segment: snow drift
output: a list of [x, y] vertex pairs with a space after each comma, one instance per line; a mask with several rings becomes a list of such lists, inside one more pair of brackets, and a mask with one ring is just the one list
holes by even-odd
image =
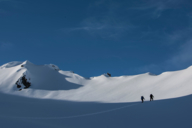
[[[151, 93], [155, 96], [155, 100], [173, 98], [184, 96], [192, 94], [192, 67], [183, 70], [171, 72], [165, 72], [159, 75], [152, 75], [151, 73], [147, 73], [143, 74], [130, 76], [110, 77], [106, 75], [96, 76], [98, 77], [92, 77], [88, 79], [81, 76], [70, 71], [63, 71], [59, 69], [59, 67], [53, 64], [47, 65], [35, 65], [28, 61], [23, 62], [11, 62], [4, 65], [0, 67], [0, 91], [4, 93], [23, 96], [36, 98], [47, 99], [54, 99], [74, 101], [85, 101], [104, 102], [108, 103], [127, 102], [133, 102], [140, 101], [140, 97], [143, 95], [147, 101]], [[27, 88], [20, 81], [21, 87], [16, 85], [16, 82], [23, 77], [25, 76], [26, 81], [32, 84]]]

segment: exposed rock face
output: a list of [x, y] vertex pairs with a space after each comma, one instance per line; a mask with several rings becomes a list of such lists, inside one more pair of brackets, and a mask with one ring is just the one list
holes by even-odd
[[[24, 75], [20, 78], [19, 79], [16, 83], [17, 87], [17, 88], [22, 88], [23, 86], [25, 90], [26, 89], [30, 87], [31, 85], [31, 83], [27, 80], [26, 75]], [[30, 81], [30, 78], [29, 79]], [[20, 89], [20, 90], [21, 90], [22, 89]]]
[[111, 77], [111, 74], [109, 73], [106, 74], [110, 77]]
[[106, 77], [111, 77], [111, 74], [109, 73], [104, 73], [103, 75]]
[[21, 88], [21, 85], [18, 84], [18, 80], [16, 84], [17, 86], [17, 88]]

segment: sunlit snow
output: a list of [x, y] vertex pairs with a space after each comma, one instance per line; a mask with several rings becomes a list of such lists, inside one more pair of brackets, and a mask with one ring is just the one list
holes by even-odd
[[[180, 127], [187, 128], [192, 126], [191, 121], [192, 114], [191, 110], [192, 104], [191, 100], [192, 98], [192, 67], [183, 70], [171, 72], [165, 72], [159, 75], [155, 75], [148, 73], [130, 76], [125, 76], [111, 77], [104, 75], [94, 77], [86, 78], [83, 77], [70, 71], [63, 71], [57, 66], [53, 64], [43, 65], [36, 65], [28, 61], [24, 62], [14, 62], [8, 63], [0, 67], [0, 126], [3, 128], [10, 128], [25, 127], [32, 128], [36, 127], [45, 128], [125, 128], [129, 127], [134, 128], [139, 128], [143, 127], [150, 128], [154, 127], [157, 128], [182, 128]], [[30, 87], [25, 89], [24, 85], [18, 88], [15, 83], [25, 75], [25, 79], [31, 83]], [[150, 102], [148, 97], [152, 93], [155, 97], [154, 101]], [[141, 104], [140, 97], [144, 96], [146, 100]]]

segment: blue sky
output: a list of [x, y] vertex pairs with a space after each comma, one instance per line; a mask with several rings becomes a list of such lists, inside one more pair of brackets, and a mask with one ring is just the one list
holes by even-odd
[[83, 1], [75, 0], [9, 0], [0, 0], [0, 65], [13, 61], [23, 61], [28, 60], [35, 64], [39, 65], [52, 63], [58, 65], [63, 70], [71, 70], [85, 77], [96, 76], [108, 72], [114, 76], [139, 74], [147, 72], [151, 72], [155, 74], [159, 74], [165, 71], [171, 71], [183, 69], [192, 65], [192, 4], [192, 0], [81, 0]]

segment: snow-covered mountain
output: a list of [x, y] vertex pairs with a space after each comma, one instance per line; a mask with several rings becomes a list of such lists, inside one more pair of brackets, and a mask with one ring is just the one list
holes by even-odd
[[110, 77], [106, 75], [96, 76], [98, 77], [85, 78], [81, 76], [70, 71], [63, 71], [59, 69], [59, 67], [53, 64], [45, 65], [36, 65], [28, 61], [23, 62], [11, 62], [4, 65], [0, 67], [0, 91], [4, 93], [23, 96], [36, 98], [47, 99], [52, 99], [74, 101], [84, 101], [112, 103], [127, 102], [133, 102], [140, 101], [140, 97], [143, 95], [147, 101], [149, 99], [149, 95], [152, 93], [155, 97], [156, 100], [174, 98], [188, 95], [192, 94], [192, 67], [183, 70], [171, 72], [165, 72], [159, 75], [155, 75], [148, 73], [137, 75], [130, 76]]
[[[154, 75], [148, 73], [132, 76], [109, 77], [108, 75], [103, 75], [89, 78], [85, 78], [70, 71], [61, 71], [58, 66], [52, 64], [48, 65], [35, 65], [27, 61], [23, 62], [14, 62], [8, 63], [0, 67], [0, 127], [3, 128], [66, 128], [145, 128], [188, 128], [192, 127], [191, 119], [192, 115], [191, 109], [192, 107], [192, 95], [191, 97], [192, 89], [191, 81], [192, 75], [192, 67], [180, 71], [170, 72], [166, 72], [159, 75]], [[155, 101], [141, 103], [140, 98], [141, 94], [145, 96], [146, 100], [149, 100], [149, 94], [152, 93], [155, 97]]]

